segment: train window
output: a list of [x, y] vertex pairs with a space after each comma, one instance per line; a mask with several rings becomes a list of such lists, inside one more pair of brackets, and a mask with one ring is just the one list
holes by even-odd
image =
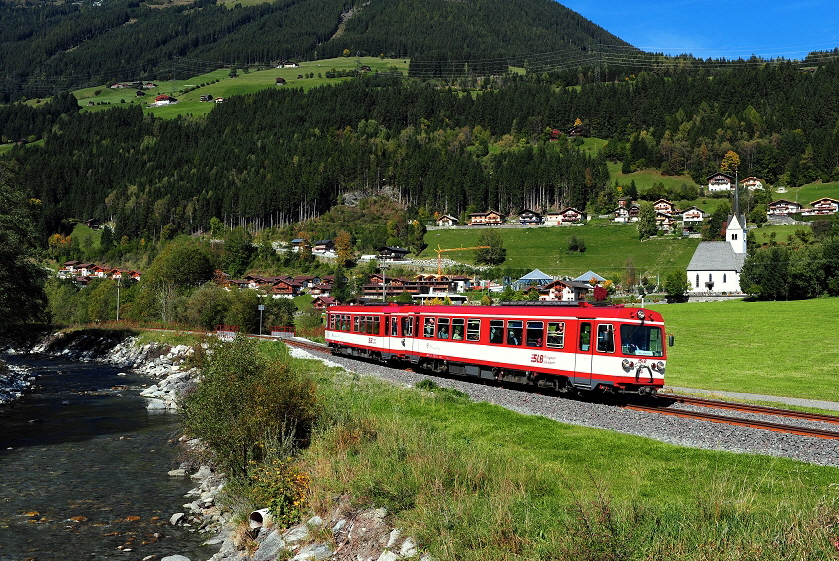
[[589, 351], [590, 347], [591, 332], [592, 328], [591, 323], [587, 322], [582, 322], [580, 325], [579, 350], [584, 351]]
[[564, 336], [565, 322], [548, 322], [546, 346], [552, 348], [564, 348]]
[[503, 344], [503, 338], [504, 324], [503, 320], [490, 320], [490, 329], [489, 342], [492, 344]]
[[403, 336], [408, 337], [413, 337], [413, 317], [402, 317], [402, 328]]
[[345, 331], [349, 332], [351, 329], [351, 315], [347, 314], [343, 316], [343, 331]]
[[467, 328], [466, 339], [469, 341], [480, 341], [480, 335], [481, 319], [469, 319], [467, 322]]
[[354, 316], [353, 321], [353, 331], [358, 333], [362, 332], [361, 329], [361, 316]]
[[399, 336], [399, 317], [390, 317], [390, 336], [397, 337]]
[[520, 345], [522, 342], [523, 321], [519, 320], [509, 320], [507, 323], [507, 337], [506, 341], [508, 345]]
[[380, 324], [380, 316], [371, 316], [367, 319], [369, 319], [370, 329], [369, 333], [377, 335], [381, 333]]
[[598, 325], [597, 346], [597, 352], [613, 353], [615, 349], [614, 346], [614, 329], [612, 324], [603, 324]]
[[544, 331], [544, 323], [539, 321], [528, 321], [526, 325], [526, 345], [532, 347], [540, 347], [542, 346]]
[[465, 320], [462, 318], [453, 318], [452, 321], [452, 340], [463, 340], [464, 332]]
[[437, 321], [438, 325], [437, 334], [438, 338], [445, 339], [449, 339], [450, 318], [438, 318]]
[[621, 345], [622, 352], [627, 355], [648, 356], [653, 356], [658, 357], [663, 356], [662, 333], [661, 328], [657, 327], [642, 325], [631, 325], [627, 324], [620, 327]]
[[429, 338], [434, 337], [435, 318], [431, 317], [424, 318], [423, 336]]

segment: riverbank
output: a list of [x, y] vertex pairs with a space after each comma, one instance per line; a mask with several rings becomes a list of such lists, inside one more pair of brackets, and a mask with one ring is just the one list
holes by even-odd
[[[198, 371], [186, 365], [193, 351], [192, 347], [181, 345], [172, 346], [156, 343], [140, 344], [138, 337], [125, 331], [105, 330], [81, 330], [53, 333], [30, 349], [6, 349], [11, 360], [47, 360], [56, 363], [99, 364], [106, 368], [114, 368], [121, 382], [138, 378], [155, 382], [126, 385], [117, 383], [115, 391], [142, 396], [145, 410], [154, 418], [156, 413], [172, 413], [176, 411], [179, 395], [191, 384]], [[209, 545], [218, 545], [222, 541], [214, 539], [226, 520], [221, 508], [216, 505], [216, 497], [224, 485], [222, 479], [208, 467], [185, 462], [175, 469], [163, 468], [158, 477], [169, 478], [173, 483], [180, 480], [189, 481], [193, 485], [184, 495], [189, 501], [163, 518], [171, 526], [176, 526], [204, 536], [203, 541]], [[0, 404], [21, 399], [28, 391], [37, 392], [37, 371], [24, 366], [12, 364], [0, 376]], [[181, 442], [179, 446], [188, 447], [195, 443]], [[84, 423], [84, 419], [67, 420]], [[68, 374], [58, 370], [57, 375]], [[70, 404], [70, 398], [61, 401]], [[98, 390], [92, 394], [104, 392]]]

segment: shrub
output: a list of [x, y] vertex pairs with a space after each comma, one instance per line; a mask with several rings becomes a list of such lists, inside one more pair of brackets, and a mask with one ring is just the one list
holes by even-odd
[[285, 360], [269, 360], [260, 350], [256, 341], [240, 336], [231, 342], [213, 341], [200, 361], [201, 381], [182, 398], [183, 424], [185, 432], [191, 436], [200, 438], [210, 451], [217, 466], [232, 477], [245, 477], [252, 463], [262, 461], [275, 443], [287, 439], [296, 447], [307, 445], [316, 416], [317, 406], [315, 383], [308, 377], [291, 369]]

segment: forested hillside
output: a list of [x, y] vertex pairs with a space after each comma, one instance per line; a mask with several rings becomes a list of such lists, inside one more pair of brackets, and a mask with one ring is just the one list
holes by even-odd
[[45, 97], [56, 92], [115, 81], [170, 79], [173, 73], [240, 65], [269, 65], [285, 60], [307, 60], [352, 54], [359, 55], [440, 58], [460, 60], [493, 60], [505, 73], [507, 60], [521, 66], [543, 53], [566, 54], [572, 68], [580, 65], [579, 53], [599, 42], [628, 48], [627, 44], [552, 0], [478, 0], [454, 3], [444, 0], [374, 0], [356, 4], [342, 0], [283, 0], [251, 6], [227, 7], [208, 0], [168, 7], [136, 0], [115, 0], [106, 2], [40, 3], [0, 3], [0, 103], [24, 97]]
[[[626, 170], [658, 166], [664, 174], [689, 173], [700, 186], [730, 149], [741, 155], [740, 173], [794, 186], [817, 179], [839, 180], [839, 104], [831, 94], [839, 85], [839, 63], [832, 62], [806, 73], [788, 63], [758, 67], [747, 65], [710, 74], [641, 75], [632, 81], [556, 89], [550, 84], [510, 76], [501, 87], [472, 95], [417, 82], [374, 76], [310, 90], [276, 89], [230, 99], [203, 118], [157, 119], [136, 107], [62, 117], [52, 128], [43, 147], [17, 147], [7, 156], [18, 161], [22, 181], [43, 204], [42, 233], [58, 232], [65, 218], [115, 220], [118, 236], [156, 237], [163, 228], [188, 233], [207, 229], [213, 216], [229, 224], [253, 224], [256, 228], [298, 221], [322, 214], [349, 192], [377, 193], [385, 188], [405, 205], [453, 214], [495, 208], [504, 212], [572, 206], [595, 213], [611, 211], [620, 193], [607, 171], [606, 157], [622, 162]], [[577, 151], [566, 135], [555, 141], [553, 129], [566, 130], [578, 120], [588, 135], [610, 140], [596, 157]]]

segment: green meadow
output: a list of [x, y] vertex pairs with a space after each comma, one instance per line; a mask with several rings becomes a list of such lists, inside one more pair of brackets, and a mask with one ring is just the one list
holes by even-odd
[[839, 325], [839, 298], [821, 298], [812, 300], [783, 302], [750, 302], [739, 300], [723, 302], [668, 304], [655, 307], [664, 315], [668, 334], [675, 335], [675, 346], [668, 349], [667, 384], [673, 386], [839, 401], [839, 340], [831, 333], [834, 326]]
[[[659, 274], [662, 278], [674, 268], [686, 268], [700, 240], [670, 236], [639, 241], [635, 224], [617, 224], [604, 220], [593, 220], [586, 224], [578, 226], [549, 226], [518, 228], [497, 228], [508, 256], [503, 266], [513, 268], [538, 269], [552, 276], [578, 276], [590, 269], [607, 278], [620, 279], [630, 260], [639, 274], [654, 278]], [[429, 247], [419, 257], [436, 257], [436, 248], [476, 247], [482, 229], [478, 227], [464, 226], [456, 228], [429, 231], [424, 238]], [[443, 253], [444, 257], [467, 263], [474, 263], [474, 251], [455, 251]], [[568, 241], [571, 236], [583, 239], [587, 248], [584, 253], [568, 253]]]
[[[145, 90], [146, 95], [138, 98], [134, 89], [112, 89], [102, 86], [82, 89], [74, 92], [83, 111], [98, 111], [121, 105], [140, 104], [145, 110], [163, 118], [173, 118], [179, 115], [202, 115], [208, 113], [216, 103], [199, 101], [202, 95], [212, 95], [214, 99], [246, 94], [270, 88], [301, 88], [305, 90], [350, 79], [346, 78], [325, 78], [326, 72], [334, 69], [338, 71], [354, 70], [363, 65], [371, 67], [371, 72], [388, 72], [395, 68], [407, 76], [408, 60], [373, 57], [340, 57], [300, 63], [298, 68], [274, 68], [263, 70], [251, 70], [237, 69], [237, 76], [231, 78], [229, 68], [173, 81], [155, 81], [157, 88]], [[157, 95], [167, 94], [178, 99], [178, 103], [159, 107], [148, 107]], [[275, 81], [279, 76], [287, 80], [285, 85], [277, 86]]]

